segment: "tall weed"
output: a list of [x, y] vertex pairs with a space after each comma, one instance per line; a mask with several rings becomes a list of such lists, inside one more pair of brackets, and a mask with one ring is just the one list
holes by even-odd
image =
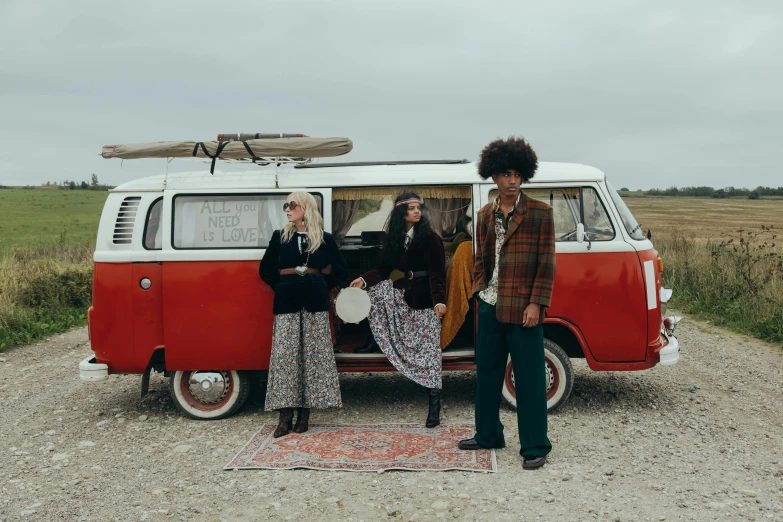
[[655, 245], [665, 264], [663, 283], [674, 290], [671, 304], [687, 312], [699, 314], [718, 324], [773, 342], [783, 342], [783, 256], [776, 242], [777, 234], [774, 228], [764, 226], [755, 230], [739, 229], [733, 234], [720, 241], [698, 241], [694, 238], [676, 232], [671, 236], [657, 238]]
[[62, 240], [60, 245], [43, 249], [13, 249], [8, 256], [0, 257], [0, 351], [12, 346], [29, 343], [52, 334], [61, 332], [73, 327], [86, 324], [86, 312], [91, 302], [92, 270], [92, 259], [93, 247], [86, 245], [68, 245]]

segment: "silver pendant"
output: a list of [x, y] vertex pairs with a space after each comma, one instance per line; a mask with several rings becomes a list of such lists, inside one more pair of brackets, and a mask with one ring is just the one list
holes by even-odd
[[307, 272], [308, 269], [307, 266], [298, 266], [294, 268], [297, 275], [304, 276]]

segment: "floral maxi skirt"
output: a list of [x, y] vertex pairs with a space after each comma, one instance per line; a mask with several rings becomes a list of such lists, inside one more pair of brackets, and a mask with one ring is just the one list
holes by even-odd
[[341, 395], [330, 330], [328, 312], [320, 312], [312, 313], [302, 309], [300, 312], [276, 315], [274, 321], [274, 329], [265, 406], [266, 411], [292, 407], [320, 409], [341, 407]]
[[442, 385], [442, 353], [440, 347], [440, 338], [441, 324], [434, 309], [413, 310], [405, 301], [402, 290], [394, 288], [391, 280], [385, 280], [368, 290], [371, 301], [371, 310], [368, 318], [374, 338], [385, 355], [398, 371], [408, 378], [425, 387], [440, 389]]

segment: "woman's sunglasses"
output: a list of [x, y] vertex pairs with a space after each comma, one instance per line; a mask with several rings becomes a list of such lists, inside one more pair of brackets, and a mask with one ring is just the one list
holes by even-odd
[[285, 211], [292, 210], [292, 211], [296, 209], [299, 204], [294, 201], [290, 201], [292, 202], [287, 202], [283, 204], [283, 210]]

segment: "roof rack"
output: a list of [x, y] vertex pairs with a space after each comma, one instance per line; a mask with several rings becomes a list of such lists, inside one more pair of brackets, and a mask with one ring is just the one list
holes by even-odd
[[315, 158], [339, 156], [351, 152], [353, 145], [349, 138], [312, 138], [302, 134], [284, 134], [240, 133], [238, 134], [219, 134], [217, 141], [198, 142], [194, 141], [179, 141], [131, 144], [105, 145], [102, 150], [102, 157], [107, 158], [133, 159], [146, 158], [211, 158], [210, 174], [214, 172], [216, 160], [249, 161], [262, 164], [290, 162], [299, 163], [308, 162]]
[[466, 159], [454, 159], [450, 160], [418, 160], [396, 161], [379, 161], [357, 162], [327, 163], [317, 163], [297, 165], [293, 168], [298, 169], [324, 168], [337, 167], [360, 166], [402, 165], [436, 164], [464, 164], [470, 162]]

